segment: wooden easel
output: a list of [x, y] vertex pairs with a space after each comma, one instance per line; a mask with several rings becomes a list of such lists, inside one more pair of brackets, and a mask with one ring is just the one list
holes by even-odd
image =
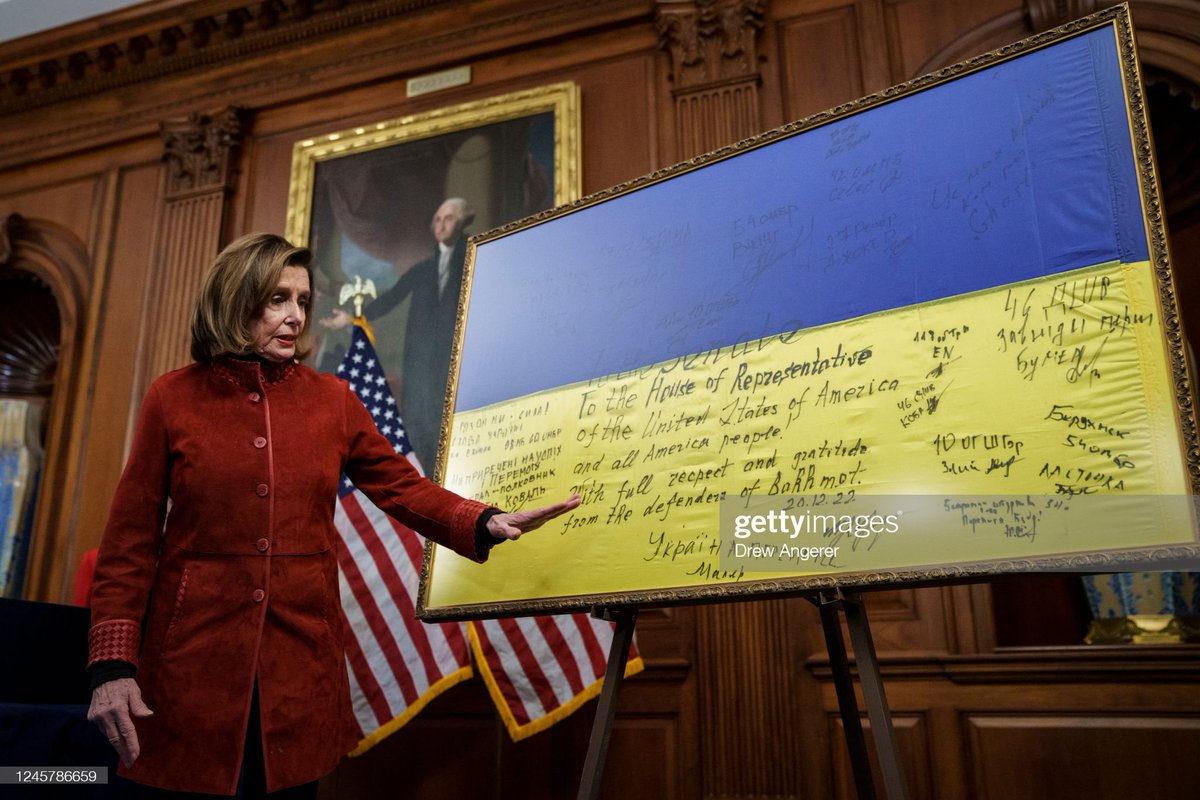
[[855, 782], [858, 800], [876, 800], [877, 796], [856, 697], [850, 665], [838, 614], [839, 610], [846, 620], [854, 650], [858, 675], [866, 705], [887, 800], [908, 800], [907, 785], [896, 746], [893, 725], [885, 694], [875, 650], [863, 602], [857, 594], [844, 595], [839, 587], [808, 597], [819, 609]]
[[[853, 679], [838, 612], [845, 617], [856, 658], [858, 675], [866, 704], [887, 800], [908, 800], [907, 786], [895, 743], [894, 731], [865, 610], [860, 597], [835, 588], [806, 596], [819, 609], [859, 800], [876, 800], [877, 796], [854, 687]], [[581, 780], [577, 800], [597, 800], [616, 708], [616, 699], [621, 685], [638, 613], [637, 607], [595, 607], [591, 616], [616, 623]]]
[[624, 677], [625, 667], [634, 631], [638, 611], [636, 607], [595, 607], [591, 612], [593, 617], [616, 623], [614, 634], [610, 647], [606, 670], [590, 737], [578, 794], [578, 800], [596, 800], [598, 794], [616, 709], [616, 698]]

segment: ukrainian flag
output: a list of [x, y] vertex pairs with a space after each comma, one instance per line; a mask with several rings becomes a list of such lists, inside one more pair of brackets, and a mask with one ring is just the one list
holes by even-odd
[[[1115, 28], [1110, 24], [853, 114], [612, 195], [513, 234], [486, 238], [478, 245], [462, 347], [446, 486], [509, 508], [532, 506], [577, 490], [585, 504], [517, 551], [497, 550], [489, 570], [437, 561], [429, 606], [710, 586], [755, 578], [721, 561], [730, 544], [716, 512], [724, 498], [821, 494], [829, 504], [872, 496], [1008, 497], [1183, 496], [1190, 492], [1165, 337], [1175, 311], [1160, 300], [1169, 279], [1152, 268], [1144, 197], [1153, 177], [1139, 175]], [[1130, 515], [1119, 526], [1052, 529], [1009, 501], [1003, 516], [960, 503], [951, 510], [955, 535], [842, 537], [842, 562], [781, 566], [779, 576], [1069, 554], [1193, 541], [1190, 516]]]

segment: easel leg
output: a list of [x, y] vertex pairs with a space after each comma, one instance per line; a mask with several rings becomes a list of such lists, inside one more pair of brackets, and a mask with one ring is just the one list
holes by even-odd
[[908, 800], [907, 784], [898, 754], [890, 711], [888, 707], [875, 650], [862, 600], [857, 594], [845, 597], [842, 605], [847, 621], [855, 656], [859, 678], [871, 723], [872, 734], [888, 800]]
[[858, 800], [876, 800], [875, 788], [858, 707], [844, 639], [837, 610], [843, 604], [840, 593], [830, 598], [823, 594], [812, 600], [819, 610], [832, 671], [847, 745], [849, 753]]
[[577, 800], [594, 800], [598, 795], [616, 708], [617, 695], [623, 681], [625, 668], [636, 622], [637, 609], [616, 608], [612, 609], [593, 609], [593, 617], [615, 622], [616, 626], [610, 648], [606, 671], [590, 738]]

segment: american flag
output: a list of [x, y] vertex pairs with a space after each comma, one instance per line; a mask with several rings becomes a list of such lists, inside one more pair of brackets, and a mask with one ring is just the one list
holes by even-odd
[[[480, 672], [512, 739], [520, 740], [543, 730], [572, 713], [584, 703], [600, 693], [615, 625], [581, 613], [563, 615], [477, 621], [469, 623], [471, 640]], [[644, 668], [635, 643], [631, 644], [625, 671], [626, 677]]]
[[[338, 549], [342, 611], [347, 632], [346, 654], [354, 711], [363, 733], [357, 755], [403, 725], [445, 689], [471, 676], [470, 649], [513, 740], [534, 734], [566, 716], [600, 691], [614, 625], [580, 614], [425, 625], [414, 617], [424, 540], [420, 535], [381, 512], [343, 476], [334, 520], [341, 537]], [[424, 474], [407, 436], [369, 336], [356, 321], [350, 348], [338, 371], [363, 402], [378, 427], [394, 448]], [[634, 645], [626, 669], [627, 676], [643, 668]]]
[[[362, 752], [403, 725], [441, 692], [472, 675], [466, 629], [464, 623], [424, 624], [414, 617], [424, 541], [418, 534], [382, 512], [343, 475], [334, 522], [340, 535], [338, 557], [344, 630], [349, 632], [345, 645], [353, 708], [363, 736], [355, 753]], [[361, 326], [355, 323], [350, 347], [337, 373], [347, 380], [395, 451], [406, 458], [424, 474], [406, 434], [371, 341]]]

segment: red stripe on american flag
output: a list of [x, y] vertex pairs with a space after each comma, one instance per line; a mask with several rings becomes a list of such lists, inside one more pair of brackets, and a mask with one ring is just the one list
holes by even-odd
[[496, 683], [499, 688], [507, 706], [518, 724], [523, 725], [530, 721], [530, 715], [518, 693], [513, 682], [507, 673], [507, 669], [486, 630], [487, 623], [482, 621], [474, 624], [476, 633], [480, 640], [486, 661]]
[[570, 646], [566, 641], [560, 629], [556, 618], [548, 616], [537, 616], [534, 620], [568, 684], [572, 695], [576, 695], [583, 691], [585, 687]]
[[441, 623], [441, 627], [454, 657], [459, 664], [465, 665], [470, 663], [469, 654], [469, 647], [462, 629], [462, 623]]
[[433, 685], [443, 676], [429, 643], [426, 632], [420, 622], [416, 620], [412, 600], [404, 587], [402, 579], [376, 529], [367, 518], [353, 493], [343, 498], [343, 506], [348, 518], [357, 532], [375, 564], [381, 579], [398, 610], [401, 619], [424, 668], [427, 685]]
[[544, 710], [548, 712], [559, 706], [560, 704], [526, 637], [515, 620], [506, 618], [498, 621], [501, 628], [513, 648], [513, 653], [536, 692]]
[[411, 704], [418, 696], [413, 682], [393, 634], [365, 583], [357, 564], [350, 555], [347, 547], [338, 547], [338, 561], [343, 574], [381, 651], [384, 655], [403, 695], [406, 704]]
[[347, 658], [359, 688], [375, 716], [378, 728], [389, 721], [393, 715], [382, 690], [369, 664], [360, 644], [344, 611], [341, 612], [343, 628], [347, 633], [343, 642]]
[[411, 564], [419, 574], [423, 558], [423, 542], [417, 533], [393, 518], [389, 516], [387, 518], [398, 535]]
[[[604, 676], [607, 665], [607, 656], [596, 637], [595, 622], [589, 615], [582, 613], [575, 613], [570, 616], [579, 630], [586, 654], [592, 666], [593, 674], [598, 677]], [[602, 624], [611, 626], [611, 622]]]
[[[423, 539], [414, 531], [388, 515], [387, 518], [396, 532], [413, 566], [414, 572], [419, 575], [423, 560]], [[463, 632], [462, 623], [441, 623], [436, 626], [442, 630], [451, 653], [459, 665], [469, 664], [469, 645]]]

